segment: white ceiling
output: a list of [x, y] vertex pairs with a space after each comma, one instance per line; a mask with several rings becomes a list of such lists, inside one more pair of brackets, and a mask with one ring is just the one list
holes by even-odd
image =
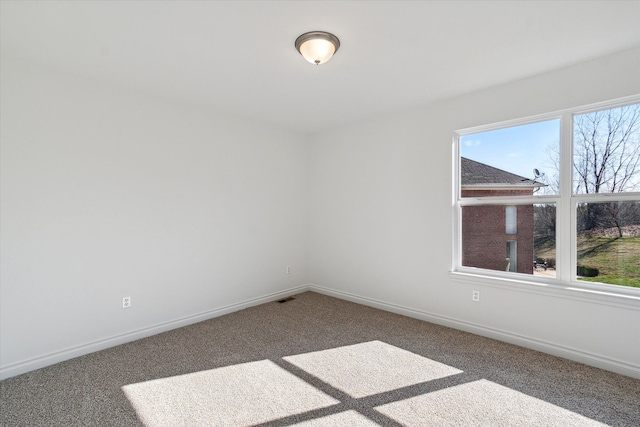
[[[504, 83], [640, 45], [640, 1], [213, 1], [0, 1], [1, 54], [29, 59], [78, 74], [113, 82], [136, 90], [186, 102], [202, 104], [253, 119], [304, 132], [312, 132]], [[341, 39], [341, 48], [331, 61], [318, 67], [306, 62], [293, 47], [297, 35], [314, 30], [330, 31]]]

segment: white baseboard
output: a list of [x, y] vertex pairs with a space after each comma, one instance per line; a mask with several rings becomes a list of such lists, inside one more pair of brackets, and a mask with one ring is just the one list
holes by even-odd
[[313, 284], [309, 284], [251, 299], [166, 322], [58, 351], [0, 367], [0, 380], [8, 378], [94, 352], [192, 324], [307, 291], [311, 291], [368, 306], [441, 325], [506, 342], [568, 359], [631, 377], [640, 379], [640, 366], [543, 341], [501, 330], [485, 327], [460, 320], [373, 299]]
[[461, 320], [435, 314], [373, 299], [321, 286], [310, 284], [308, 289], [311, 291], [379, 309], [445, 326], [479, 335], [560, 357], [634, 378], [640, 379], [640, 366], [576, 349], [517, 334], [502, 330], [486, 327]]
[[276, 300], [310, 290], [307, 284], [297, 287], [251, 299], [173, 320], [87, 343], [0, 367], [0, 380], [12, 377], [87, 354], [178, 328], [227, 314], [247, 308]]

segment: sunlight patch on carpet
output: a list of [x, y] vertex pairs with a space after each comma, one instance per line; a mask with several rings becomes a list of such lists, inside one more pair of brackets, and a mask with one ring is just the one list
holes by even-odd
[[328, 384], [356, 398], [360, 398], [462, 373], [460, 370], [399, 348], [380, 341], [372, 341], [364, 343], [286, 357], [284, 360], [313, 375]]
[[122, 388], [145, 427], [206, 425], [215, 426], [250, 426], [330, 406], [339, 402], [268, 360], [263, 360], [173, 377], [127, 385]]
[[343, 412], [294, 424], [297, 427], [347, 427], [351, 426], [356, 427], [379, 427], [379, 424], [370, 420], [364, 416], [353, 410]]
[[606, 425], [568, 410], [501, 385], [483, 379], [376, 407], [377, 411], [408, 427], [423, 427], [426, 419], [431, 425], [443, 426], [464, 425], [541, 426], [585, 427]]

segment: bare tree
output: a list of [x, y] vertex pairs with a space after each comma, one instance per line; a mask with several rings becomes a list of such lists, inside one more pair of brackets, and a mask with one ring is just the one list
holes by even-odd
[[609, 193], [640, 190], [640, 104], [628, 106], [578, 115], [574, 121], [574, 154], [573, 159], [575, 192], [580, 194], [599, 193]]
[[[574, 174], [574, 192], [580, 194], [603, 193], [614, 193], [632, 191], [640, 191], [640, 104], [577, 115], [574, 120], [573, 160]], [[619, 237], [622, 237], [622, 228], [628, 220], [629, 209], [624, 209], [625, 203], [590, 203], [579, 206], [578, 213], [581, 224], [579, 224], [580, 229], [588, 231], [598, 228], [617, 227]]]
[[556, 231], [556, 205], [551, 203], [552, 204], [540, 204], [534, 205], [534, 233], [536, 237], [543, 236], [551, 236], [555, 237]]
[[548, 185], [544, 188], [545, 194], [555, 195], [560, 193], [560, 145], [559, 140], [556, 140], [554, 144], [549, 144], [546, 148], [546, 154], [548, 158], [548, 166], [553, 170], [553, 174], [547, 174], [545, 183]]

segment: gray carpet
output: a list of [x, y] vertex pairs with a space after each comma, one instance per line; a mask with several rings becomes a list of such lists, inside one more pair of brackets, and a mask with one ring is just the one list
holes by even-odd
[[269, 303], [75, 359], [0, 382], [0, 425], [5, 426], [307, 426], [532, 426], [589, 426], [593, 425], [640, 426], [640, 381], [527, 349], [321, 295], [308, 291], [285, 303]]

